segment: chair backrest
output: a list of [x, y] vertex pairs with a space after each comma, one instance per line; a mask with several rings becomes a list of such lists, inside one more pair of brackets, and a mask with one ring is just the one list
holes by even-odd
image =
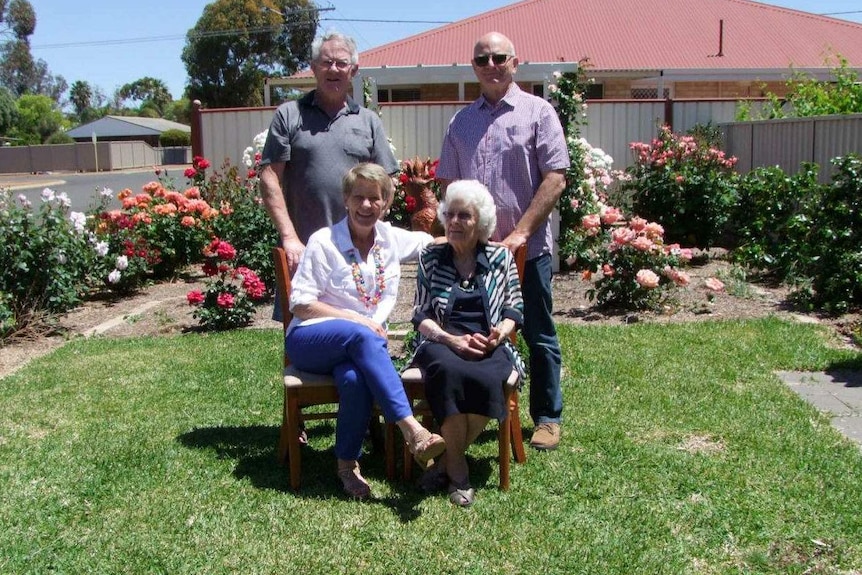
[[[278, 296], [276, 304], [280, 306], [283, 328], [285, 335], [293, 316], [290, 310], [289, 304], [289, 300], [291, 289], [291, 280], [285, 253], [282, 247], [275, 247], [271, 249], [274, 262]], [[284, 356], [284, 367], [290, 366], [290, 359], [285, 349]]]
[[[520, 282], [523, 282], [526, 259], [526, 243], [515, 251], [514, 256], [519, 279]], [[517, 331], [513, 331], [510, 335], [510, 340], [513, 345], [517, 346]]]

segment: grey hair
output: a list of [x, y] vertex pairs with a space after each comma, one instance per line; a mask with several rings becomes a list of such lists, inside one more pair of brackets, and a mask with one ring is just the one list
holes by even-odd
[[459, 202], [475, 210], [478, 216], [477, 227], [480, 242], [487, 242], [494, 232], [496, 225], [496, 206], [492, 197], [486, 186], [476, 180], [459, 180], [451, 183], [448, 187], [444, 199], [438, 204], [437, 215], [441, 222], [446, 222], [444, 215], [448, 210], [450, 205], [455, 202]]
[[342, 190], [344, 199], [347, 200], [351, 195], [357, 180], [362, 179], [372, 182], [378, 185], [386, 208], [388, 208], [392, 201], [394, 196], [394, 184], [392, 178], [381, 165], [368, 162], [364, 162], [356, 165], [347, 172], [342, 180]]
[[322, 46], [325, 42], [333, 41], [337, 41], [343, 44], [348, 50], [350, 54], [350, 63], [354, 65], [358, 64], [359, 60], [359, 56], [355, 40], [351, 37], [331, 29], [321, 36], [317, 36], [313, 41], [311, 47], [311, 58], [313, 61], [319, 59]]

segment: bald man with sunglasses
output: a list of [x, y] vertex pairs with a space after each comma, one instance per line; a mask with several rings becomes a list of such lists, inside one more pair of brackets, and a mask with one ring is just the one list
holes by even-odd
[[514, 252], [523, 245], [527, 245], [527, 259], [522, 287], [525, 302], [523, 335], [530, 349], [530, 413], [535, 425], [530, 445], [538, 450], [552, 450], [558, 447], [561, 435], [560, 426], [563, 404], [560, 381], [561, 353], [552, 314], [551, 274], [552, 239], [550, 216], [565, 187], [565, 172], [570, 164], [564, 133], [556, 112], [547, 101], [521, 90], [514, 81], [518, 66], [514, 45], [508, 37], [493, 31], [478, 40], [474, 46], [472, 65], [483, 94], [474, 102], [457, 113], [450, 122], [443, 144], [437, 174], [445, 186], [452, 181], [462, 179], [477, 179], [489, 189], [497, 206], [497, 228], [492, 240], [501, 242]]

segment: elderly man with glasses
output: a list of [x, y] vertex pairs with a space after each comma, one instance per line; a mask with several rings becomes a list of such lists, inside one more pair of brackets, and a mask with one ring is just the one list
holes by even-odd
[[479, 39], [474, 46], [472, 66], [481, 88], [481, 97], [454, 116], [449, 125], [443, 144], [437, 175], [445, 185], [454, 180], [475, 179], [483, 183], [494, 197], [497, 211], [497, 227], [492, 240], [503, 243], [513, 252], [523, 245], [527, 245], [527, 259], [522, 285], [524, 300], [524, 336], [530, 350], [530, 413], [535, 425], [530, 445], [538, 450], [552, 450], [558, 446], [561, 435], [560, 426], [563, 404], [560, 380], [561, 352], [552, 316], [551, 263], [552, 241], [550, 215], [565, 188], [565, 172], [570, 162], [563, 130], [555, 110], [547, 101], [521, 90], [514, 81], [518, 63], [513, 43], [504, 35], [493, 31]]
[[396, 173], [399, 168], [378, 115], [359, 106], [350, 96], [352, 81], [358, 70], [358, 52], [354, 39], [336, 32], [330, 32], [312, 42], [311, 67], [316, 83], [316, 88], [298, 100], [282, 104], [275, 112], [262, 154], [261, 190], [264, 204], [279, 233], [291, 273], [295, 270], [310, 235], [319, 229], [330, 226], [346, 215], [341, 188], [342, 177], [354, 166], [363, 162], [379, 163], [390, 175]]

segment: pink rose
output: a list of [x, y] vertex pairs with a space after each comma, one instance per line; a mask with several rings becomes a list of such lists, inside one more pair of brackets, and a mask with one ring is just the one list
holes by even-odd
[[184, 172], [184, 176], [189, 179], [193, 178], [197, 175], [197, 171], [193, 168], [187, 168]]
[[654, 244], [652, 240], [645, 236], [639, 236], [634, 240], [632, 241], [630, 245], [637, 250], [645, 252], [651, 250]]
[[630, 220], [629, 225], [631, 229], [638, 233], [642, 231], [646, 228], [648, 221], [640, 217], [634, 217]]
[[181, 220], [180, 222], [181, 226], [186, 227], [193, 227], [196, 225], [196, 221], [193, 217], [189, 216], [184, 216]]
[[612, 207], [607, 207], [602, 211], [601, 218], [601, 222], [607, 225], [611, 225], [618, 221], [622, 218], [622, 214], [618, 208]]
[[589, 230], [601, 227], [601, 219], [599, 214], [588, 214], [582, 217], [582, 225], [585, 229]]
[[647, 236], [652, 239], [657, 239], [662, 237], [664, 233], [663, 227], [659, 224], [655, 222], [650, 222], [645, 226], [644, 230]]
[[706, 288], [712, 291], [717, 292], [721, 291], [725, 289], [725, 285], [721, 281], [714, 277], [710, 277], [703, 282]]
[[642, 287], [646, 289], [653, 289], [658, 287], [660, 279], [659, 276], [650, 270], [646, 269], [642, 269], [636, 273], [636, 282]]
[[630, 242], [634, 240], [636, 236], [636, 232], [629, 228], [622, 227], [624, 228], [617, 228], [612, 231], [611, 234], [613, 244], [621, 246], [629, 244]]
[[605, 277], [611, 277], [615, 274], [615, 270], [614, 269], [610, 264], [603, 264], [602, 269], [602, 271]]

